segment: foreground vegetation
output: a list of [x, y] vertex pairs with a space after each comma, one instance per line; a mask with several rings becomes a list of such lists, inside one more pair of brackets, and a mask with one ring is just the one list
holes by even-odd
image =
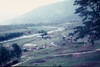
[[[13, 44], [12, 47], [10, 46], [11, 47], [7, 46], [7, 47], [3, 46], [2, 44], [0, 44], [0, 66], [8, 66], [8, 65], [11, 66], [13, 63], [11, 62], [16, 61], [19, 62], [20, 61], [20, 59], [22, 52], [21, 48], [17, 44]], [[8, 64], [11, 64], [11, 65]], [[12, 63], [12, 64], [11, 63]]]

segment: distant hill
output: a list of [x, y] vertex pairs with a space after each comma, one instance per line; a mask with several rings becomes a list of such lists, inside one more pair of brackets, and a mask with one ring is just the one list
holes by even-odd
[[73, 1], [62, 1], [64, 2], [60, 2], [48, 5], [37, 8], [19, 17], [12, 19], [8, 21], [7, 22], [7, 23], [14, 24], [20, 24], [35, 23], [50, 23], [61, 22], [65, 20], [69, 20], [77, 17], [78, 16], [74, 14], [76, 6], [72, 6], [74, 5], [71, 3]]

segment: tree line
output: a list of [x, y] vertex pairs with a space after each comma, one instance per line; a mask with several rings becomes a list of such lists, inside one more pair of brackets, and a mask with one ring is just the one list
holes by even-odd
[[16, 32], [18, 33], [8, 33], [1, 35], [0, 36], [0, 41], [4, 41], [7, 40], [18, 37], [24, 34], [22, 33]]

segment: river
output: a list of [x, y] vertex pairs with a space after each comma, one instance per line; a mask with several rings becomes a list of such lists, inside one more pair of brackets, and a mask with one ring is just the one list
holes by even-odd
[[[21, 39], [34, 37], [37, 36], [37, 37], [41, 35], [42, 34], [37, 33], [36, 34], [26, 35], [19, 37], [8, 40], [0, 42], [0, 43], [4, 43], [17, 40]], [[56, 32], [65, 30], [65, 28], [61, 27], [56, 28], [58, 27], [53, 27], [58, 29], [56, 30], [49, 31], [46, 33], [50, 34]]]

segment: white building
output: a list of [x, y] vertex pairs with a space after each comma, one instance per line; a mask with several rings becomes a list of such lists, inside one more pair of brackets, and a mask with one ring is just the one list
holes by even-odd
[[28, 43], [23, 45], [23, 49], [32, 50], [37, 48], [37, 45], [35, 44]]

